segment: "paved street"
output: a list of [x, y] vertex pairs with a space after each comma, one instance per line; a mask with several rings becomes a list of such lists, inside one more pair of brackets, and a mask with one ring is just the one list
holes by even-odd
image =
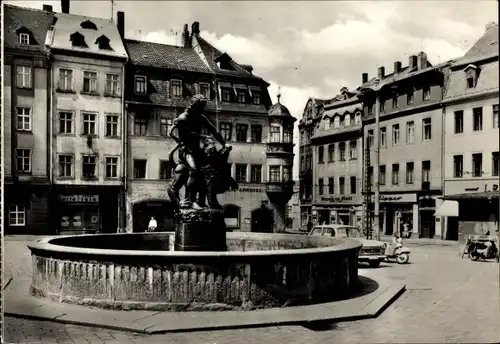
[[[4, 340], [8, 343], [196, 343], [204, 344], [215, 343], [307, 343], [436, 343], [440, 342], [485, 343], [499, 342], [500, 338], [500, 306], [498, 301], [499, 291], [499, 269], [496, 263], [473, 262], [459, 258], [455, 247], [429, 245], [412, 247], [413, 253], [409, 265], [383, 264], [380, 268], [363, 270], [365, 275], [374, 277], [381, 276], [406, 283], [407, 291], [377, 319], [373, 319], [334, 324], [327, 324], [310, 329], [299, 326], [290, 326], [204, 332], [178, 333], [152, 336], [102, 329], [10, 318], [5, 318]], [[5, 279], [30, 275], [30, 252], [24, 248], [26, 243], [15, 238], [8, 238], [5, 242]]]

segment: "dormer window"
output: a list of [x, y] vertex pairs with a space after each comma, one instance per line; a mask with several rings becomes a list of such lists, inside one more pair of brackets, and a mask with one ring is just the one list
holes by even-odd
[[97, 30], [97, 26], [91, 21], [90, 20], [86, 20], [80, 24], [81, 28], [86, 29]]
[[324, 119], [324, 128], [325, 130], [329, 130], [330, 128], [330, 123], [331, 125], [330, 118], [326, 117]]
[[85, 37], [81, 34], [78, 32], [76, 32], [70, 35], [70, 41], [72, 42], [72, 46], [75, 47], [81, 47], [86, 48], [88, 47], [85, 41]]
[[349, 126], [351, 125], [351, 117], [349, 114], [345, 116], [344, 122], [344, 126], [348, 127]]
[[225, 53], [224, 53], [214, 60], [217, 64], [218, 68], [228, 70], [234, 70], [233, 66], [231, 64], [231, 59], [229, 55]]
[[23, 45], [29, 45], [30, 43], [30, 35], [27, 33], [19, 33], [19, 43]]
[[105, 35], [101, 35], [100, 38], [99, 36], [95, 42], [95, 44], [97, 44], [99, 49], [104, 50], [112, 50], [111, 46], [110, 45], [110, 40]]
[[237, 99], [238, 103], [245, 103], [246, 101], [246, 96], [245, 91], [239, 90], [237, 92]]
[[222, 89], [222, 101], [225, 102], [230, 102], [231, 100], [231, 93], [229, 89]]
[[477, 81], [477, 75], [478, 71], [477, 67], [473, 65], [470, 65], [465, 68], [465, 69], [467, 88], [475, 88]]
[[182, 82], [179, 80], [171, 80], [171, 91], [172, 97], [174, 97], [178, 98], [182, 97]]
[[205, 97], [205, 98], [210, 99], [210, 84], [208, 83], [200, 83], [199, 86], [199, 93]]
[[253, 92], [252, 93], [252, 103], [255, 105], [260, 105], [261, 103], [261, 96], [260, 92], [256, 91], [255, 91]]
[[361, 123], [361, 113], [357, 112], [355, 115], [355, 125], [360, 125]]
[[145, 76], [137, 75], [135, 77], [134, 83], [135, 81], [135, 93], [138, 94], [146, 94], [147, 90], [147, 79]]
[[339, 116], [335, 116], [334, 121], [334, 128], [336, 129], [340, 127], [340, 118]]

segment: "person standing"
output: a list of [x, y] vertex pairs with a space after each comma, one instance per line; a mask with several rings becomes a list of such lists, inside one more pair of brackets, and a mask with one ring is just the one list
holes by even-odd
[[153, 232], [155, 231], [157, 227], [157, 222], [153, 215], [149, 221], [148, 228], [148, 232]]

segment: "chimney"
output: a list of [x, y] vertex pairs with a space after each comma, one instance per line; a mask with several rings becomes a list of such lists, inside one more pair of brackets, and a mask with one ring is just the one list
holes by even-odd
[[409, 70], [412, 71], [417, 65], [417, 56], [413, 55], [412, 54], [409, 58]]
[[418, 55], [418, 68], [419, 70], [427, 68], [427, 56], [425, 52], [420, 52]]
[[69, 14], [70, 8], [70, 0], [61, 0], [61, 12], [67, 14]]
[[366, 83], [368, 80], [368, 73], [362, 73], [362, 84]]
[[199, 30], [200, 23], [198, 22], [193, 22], [192, 27], [192, 35], [199, 35], [200, 33], [200, 28]]
[[385, 67], [381, 66], [382, 67], [378, 67], [378, 79], [381, 80], [385, 77]]
[[188, 28], [188, 24], [184, 24], [184, 26], [182, 34], [182, 46], [185, 48], [190, 48], [191, 46], [191, 42], [189, 33]]
[[124, 34], [125, 22], [124, 12], [120, 11], [118, 11], [117, 14], [117, 28], [121, 38], [124, 38]]
[[52, 5], [50, 5], [44, 4], [43, 7], [43, 11], [48, 12], [53, 12], [53, 8]]
[[394, 64], [394, 74], [399, 73], [401, 70], [402, 65], [400, 61], [396, 61]]

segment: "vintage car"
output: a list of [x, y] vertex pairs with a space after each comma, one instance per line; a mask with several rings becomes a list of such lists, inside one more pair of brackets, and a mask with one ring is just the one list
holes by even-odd
[[363, 245], [360, 251], [358, 259], [359, 262], [367, 262], [370, 267], [378, 267], [382, 261], [386, 259], [385, 252], [387, 244], [383, 242], [364, 238], [359, 229], [355, 227], [337, 224], [333, 224], [329, 225], [318, 225], [313, 227], [309, 233], [309, 235], [324, 236], [330, 236], [342, 238], [353, 238], [361, 242]]

